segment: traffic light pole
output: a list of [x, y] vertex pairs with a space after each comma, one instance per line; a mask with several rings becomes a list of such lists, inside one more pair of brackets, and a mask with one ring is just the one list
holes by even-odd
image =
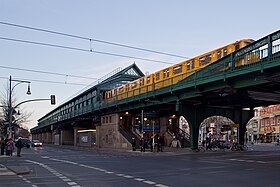
[[[30, 84], [32, 82], [28, 81], [12, 79], [11, 75], [9, 78], [9, 90], [8, 107], [8, 117], [9, 127], [8, 138], [12, 138], [11, 128], [12, 124], [12, 120], [13, 110], [14, 108], [12, 106], [12, 93], [15, 87], [20, 84], [22, 83], [26, 83]], [[29, 95], [31, 94], [30, 89], [30, 85], [28, 85], [28, 89], [27, 94]], [[17, 82], [19, 83], [15, 84], [12, 88], [12, 81]]]
[[[13, 106], [14, 109], [18, 107], [19, 105], [29, 102], [42, 101], [50, 100], [52, 105], [56, 104], [55, 103], [54, 101], [53, 103], [53, 99], [29, 99], [31, 100], [26, 100], [19, 103], [14, 107]], [[51, 95], [52, 98], [54, 95]]]
[[[30, 84], [32, 82], [28, 81], [12, 79], [11, 75], [9, 78], [9, 90], [8, 107], [8, 130], [7, 135], [8, 133], [8, 138], [12, 138], [12, 134], [11, 130], [12, 124], [12, 117], [14, 109], [18, 107], [20, 105], [24, 103], [38, 101], [50, 100], [52, 105], [56, 104], [55, 103], [55, 95], [51, 95], [50, 98], [51, 99], [32, 99], [23, 101], [19, 103], [14, 107], [12, 105], [12, 93], [15, 87], [20, 84], [22, 83], [26, 83]], [[30, 85], [28, 85], [28, 89], [27, 94], [29, 95], [31, 94], [30, 89]], [[12, 88], [12, 81], [18, 82], [19, 83], [15, 84]]]

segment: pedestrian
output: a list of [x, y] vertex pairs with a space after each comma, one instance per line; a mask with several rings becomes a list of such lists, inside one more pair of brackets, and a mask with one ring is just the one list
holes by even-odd
[[132, 150], [135, 151], [136, 151], [136, 141], [134, 137], [132, 137]]
[[163, 152], [164, 143], [164, 139], [163, 135], [161, 136], [159, 136], [158, 143], [159, 148], [158, 151]]
[[145, 140], [143, 136], [140, 141], [140, 144], [141, 152], [145, 152]]
[[0, 141], [1, 153], [1, 155], [4, 155], [5, 145], [6, 147], [5, 142], [3, 136]]
[[23, 146], [23, 143], [21, 138], [19, 138], [15, 145], [17, 148], [17, 157], [20, 157], [21, 150]]
[[12, 156], [14, 148], [14, 143], [12, 139], [13, 138], [10, 138], [7, 143], [6, 146], [7, 144], [7, 150], [8, 156]]
[[151, 152], [153, 152], [153, 137], [151, 136], [149, 143]]

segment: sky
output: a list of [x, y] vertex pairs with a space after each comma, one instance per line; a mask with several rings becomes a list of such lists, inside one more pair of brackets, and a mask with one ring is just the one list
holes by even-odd
[[[242, 39], [252, 39], [256, 40], [273, 32], [279, 30], [279, 14], [280, 0], [274, 0], [261, 1], [257, 0], [237, 0], [233, 1], [217, 0], [198, 0], [194, 1], [182, 0], [143, 0], [139, 1], [123, 0], [45, 0], [0, 0], [0, 59], [0, 85], [1, 97], [4, 97], [7, 89], [9, 75], [14, 79], [31, 81], [31, 95], [26, 95], [28, 85], [24, 83], [14, 86], [18, 82], [12, 81], [15, 104], [31, 99], [48, 99], [53, 93], [56, 97], [56, 105], [51, 105], [49, 101], [31, 102], [20, 105], [20, 109], [31, 114], [28, 122], [23, 125], [30, 128], [37, 126], [37, 120], [55, 108], [83, 90], [100, 78], [120, 67], [124, 68], [134, 63], [145, 73], [151, 73], [193, 57]], [[13, 24], [47, 30], [98, 40], [126, 45], [183, 56], [184, 58], [175, 57], [125, 48], [98, 42], [31, 30], [7, 25], [2, 23]], [[97, 51], [160, 61], [169, 63], [152, 62], [133, 58], [126, 58], [89, 52], [11, 41], [2, 38], [23, 40]], [[70, 75], [81, 76], [74, 77]]]

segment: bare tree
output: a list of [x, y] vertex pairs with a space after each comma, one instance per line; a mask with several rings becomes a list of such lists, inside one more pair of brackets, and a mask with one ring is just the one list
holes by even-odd
[[[9, 116], [8, 97], [8, 91], [7, 89], [3, 89], [6, 91], [2, 91], [0, 97], [1, 108], [0, 111], [0, 135], [6, 135], [7, 133], [7, 128], [9, 125]], [[28, 118], [30, 117], [32, 113], [29, 113], [18, 107], [12, 109], [12, 120], [11, 127], [13, 128], [17, 127], [18, 128], [22, 128], [24, 124], [28, 122]], [[17, 100], [13, 93], [12, 95], [12, 106], [14, 106], [17, 104]]]

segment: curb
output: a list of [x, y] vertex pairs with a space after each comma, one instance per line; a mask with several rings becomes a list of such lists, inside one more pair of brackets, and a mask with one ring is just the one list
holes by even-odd
[[7, 168], [18, 175], [27, 174], [31, 173], [30, 172], [30, 169], [26, 166], [6, 166], [6, 168]]

